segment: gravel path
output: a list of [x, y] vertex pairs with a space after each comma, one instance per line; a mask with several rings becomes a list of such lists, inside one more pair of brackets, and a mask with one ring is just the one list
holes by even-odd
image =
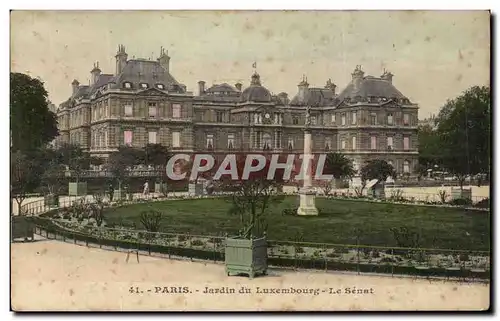
[[[227, 277], [223, 265], [199, 262], [189, 262], [141, 256], [138, 263], [135, 254], [131, 254], [127, 263], [127, 253], [101, 250], [38, 238], [36, 243], [12, 243], [12, 291], [11, 296], [13, 309], [19, 311], [41, 310], [48, 311], [60, 310], [81, 311], [143, 311], [147, 310], [166, 311], [201, 310], [205, 311], [230, 310], [261, 311], [284, 310], [472, 310], [487, 309], [489, 305], [489, 284], [469, 284], [409, 278], [394, 278], [381, 276], [343, 274], [306, 271], [300, 272], [270, 271], [270, 275], [251, 280], [245, 277]], [[235, 294], [203, 293], [206, 288], [215, 289], [235, 289]], [[265, 289], [286, 290], [284, 293], [256, 293]], [[190, 293], [170, 293], [185, 286]], [[237, 293], [243, 286], [253, 293], [245, 294]], [[351, 294], [354, 288], [364, 290], [364, 294]], [[144, 293], [129, 293], [131, 287]], [[313, 292], [303, 293], [285, 293], [298, 290]]]

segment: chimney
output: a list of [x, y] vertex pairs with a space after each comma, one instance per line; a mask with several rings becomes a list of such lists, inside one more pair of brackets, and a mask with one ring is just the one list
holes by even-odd
[[164, 69], [169, 73], [169, 66], [170, 58], [168, 55], [168, 51], [164, 51], [166, 50], [162, 47], [161, 48], [160, 56], [157, 60]]
[[392, 75], [392, 73], [385, 70], [384, 69], [383, 75], [382, 73], [381, 79], [385, 80], [392, 84], [393, 73]]
[[328, 79], [328, 81], [326, 83], [325, 87], [326, 89], [330, 89], [333, 93], [335, 96], [336, 92], [336, 85], [330, 80], [332, 79]]
[[287, 105], [289, 103], [288, 94], [284, 92], [282, 92], [278, 94], [278, 98], [284, 103], [283, 104]]
[[126, 52], [125, 53], [125, 48], [123, 45], [119, 45], [118, 48], [117, 54], [115, 55], [116, 61], [116, 66], [115, 75], [117, 75], [121, 73], [126, 64], [128, 56]]
[[205, 81], [199, 81], [198, 83], [199, 93], [198, 95], [200, 96], [204, 94], [205, 92]]
[[355, 69], [352, 74], [352, 81], [355, 90], [359, 90], [360, 87], [364, 76], [364, 72], [361, 69], [361, 65], [357, 65]]
[[91, 76], [92, 74], [91, 81], [91, 85], [94, 85], [98, 81], [101, 71], [99, 68], [99, 62], [98, 62], [94, 64], [94, 68], [91, 71]]
[[75, 78], [71, 84], [72, 86], [72, 96], [74, 96], [77, 92], [79, 85], [79, 83]]
[[298, 85], [298, 96], [299, 102], [306, 102], [308, 97], [308, 89], [309, 85], [307, 81], [307, 79], [304, 74], [302, 80]]
[[242, 84], [238, 82], [238, 83], [235, 84], [236, 89], [241, 92], [242, 88]]

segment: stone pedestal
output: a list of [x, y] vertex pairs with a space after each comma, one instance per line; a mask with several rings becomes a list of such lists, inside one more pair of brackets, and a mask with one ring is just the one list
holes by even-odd
[[318, 210], [315, 205], [315, 200], [316, 192], [313, 191], [308, 189], [301, 189], [299, 192], [300, 205], [297, 211], [297, 215], [317, 215], [319, 214]]

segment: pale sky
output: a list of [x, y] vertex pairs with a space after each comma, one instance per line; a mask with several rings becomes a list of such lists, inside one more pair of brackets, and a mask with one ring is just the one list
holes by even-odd
[[119, 43], [125, 45], [129, 58], [157, 58], [161, 46], [165, 47], [171, 57], [170, 69], [173, 76], [196, 94], [198, 80], [205, 80], [208, 84], [227, 82], [233, 84], [239, 81], [248, 86], [252, 72], [252, 64], [255, 60], [263, 85], [276, 94], [283, 91], [293, 97], [297, 91], [297, 85], [305, 73], [311, 87], [323, 87], [330, 77], [341, 91], [347, 84], [356, 65], [361, 65], [366, 75], [380, 76], [384, 68], [393, 73], [395, 86], [412, 101], [420, 105], [419, 118], [424, 118], [438, 111], [447, 99], [455, 97], [472, 85], [489, 85], [490, 61], [490, 29], [489, 13], [485, 11], [370, 11], [320, 11], [298, 12], [262, 11], [258, 12], [212, 11], [80, 11], [38, 12], [16, 11], [11, 13], [11, 71], [27, 73], [44, 81], [51, 100], [58, 105], [71, 95], [71, 83], [74, 78], [87, 85], [93, 64], [97, 60], [103, 73], [115, 73], [115, 55]]

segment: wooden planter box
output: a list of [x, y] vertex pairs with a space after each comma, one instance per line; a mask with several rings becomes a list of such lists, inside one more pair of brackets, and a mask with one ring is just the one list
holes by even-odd
[[33, 242], [34, 238], [34, 222], [27, 217], [23, 216], [13, 216], [11, 224], [11, 237], [12, 241], [17, 238], [22, 238], [26, 241], [29, 237]]
[[44, 197], [44, 205], [48, 207], [58, 207], [59, 205], [59, 196], [54, 194], [49, 194], [45, 196]]
[[462, 190], [459, 188], [452, 188], [451, 191], [451, 198], [452, 200], [461, 199], [467, 199], [471, 200], [472, 198], [472, 192], [471, 188], [463, 188], [463, 190]]
[[225, 243], [225, 258], [226, 272], [229, 277], [231, 275], [246, 274], [252, 279], [257, 274], [266, 274], [267, 270], [267, 241], [265, 237], [251, 240], [237, 237], [232, 238], [226, 238]]
[[79, 183], [74, 182], [70, 182], [68, 188], [68, 195], [73, 196], [79, 196], [86, 195], [87, 193], [87, 182], [77, 182]]
[[204, 184], [202, 183], [189, 183], [188, 187], [188, 191], [189, 195], [199, 196], [204, 194]]
[[126, 196], [126, 192], [122, 189], [115, 189], [113, 193], [113, 201], [115, 201], [124, 200]]
[[166, 194], [167, 192], [167, 184], [165, 183], [155, 183], [155, 188], [154, 192], [160, 194]]

